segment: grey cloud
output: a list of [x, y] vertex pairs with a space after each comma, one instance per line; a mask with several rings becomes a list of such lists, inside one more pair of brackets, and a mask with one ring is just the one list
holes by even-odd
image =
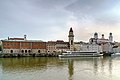
[[110, 26], [114, 26], [115, 28], [116, 24], [117, 26], [120, 21], [120, 17], [115, 16], [111, 15], [112, 16], [106, 15], [105, 16], [97, 17], [95, 19], [95, 24], [102, 25], [106, 25], [112, 27]]
[[[0, 7], [1, 11], [0, 16], [0, 34], [1, 32], [2, 36], [11, 35], [18, 35], [20, 34], [25, 35], [23, 34], [31, 35], [38, 38], [41, 34], [41, 38], [43, 37], [45, 38], [56, 33], [56, 29], [64, 31], [65, 30], [64, 27], [67, 20], [68, 14], [70, 14], [62, 9], [62, 8], [70, 2], [70, 0], [57, 0], [59, 1], [53, 0], [5, 0], [1, 0], [0, 3]], [[38, 35], [39, 33], [40, 35]], [[43, 34], [44, 36], [42, 36]]]
[[80, 20], [81, 19], [82, 19], [87, 16], [90, 17], [94, 18], [96, 24], [97, 23], [108, 24], [112, 25], [110, 24], [115, 24], [119, 22], [120, 16], [117, 16], [111, 13], [110, 11], [114, 6], [118, 5], [119, 2], [120, 4], [120, 1], [118, 0], [78, 0], [69, 5], [65, 7], [65, 9], [75, 14], [73, 15]]
[[105, 11], [110, 9], [115, 5], [116, 5], [117, 2], [120, 2], [119, 0], [78, 0], [69, 5], [64, 8], [72, 12], [77, 13], [78, 11], [78, 14], [82, 14], [93, 15], [97, 14], [97, 15]]
[[[73, 23], [74, 21], [78, 23], [78, 27], [84, 27], [82, 28], [77, 28], [79, 33], [81, 33], [85, 35], [81, 38], [89, 37], [83, 32], [82, 32], [83, 30], [88, 31], [85, 28], [88, 28], [91, 23], [93, 22], [96, 24], [112, 23], [113, 25], [116, 21], [118, 24], [119, 20], [118, 22], [119, 17], [113, 15], [112, 17], [108, 15], [109, 13], [108, 11], [118, 2], [120, 1], [118, 0], [0, 0], [0, 34], [3, 34], [0, 36], [13, 35], [17, 35], [22, 34], [22, 35], [26, 34], [31, 36], [32, 39], [32, 37], [37, 38], [41, 38], [46, 39], [50, 37], [48, 36], [56, 36], [59, 30], [59, 34], [65, 33], [67, 30], [69, 26], [68, 24], [67, 26], [67, 22], [71, 21], [72, 22], [71, 16], [75, 17], [75, 19], [73, 19]], [[81, 35], [78, 34], [75, 36], [79, 35], [77, 38], [81, 36]], [[84, 23], [82, 26], [81, 23]], [[65, 34], [64, 36], [66, 36]], [[95, 22], [94, 21], [95, 19]], [[87, 25], [84, 25], [85, 24]]]

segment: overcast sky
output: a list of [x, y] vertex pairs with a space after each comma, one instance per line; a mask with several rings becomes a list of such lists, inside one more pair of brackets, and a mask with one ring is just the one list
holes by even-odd
[[94, 32], [98, 32], [100, 38], [101, 38], [101, 34], [105, 34], [105, 38], [108, 38], [110, 32], [112, 32], [115, 41], [120, 41], [120, 0], [0, 0], [0, 38], [3, 39], [8, 37], [23, 37], [24, 34], [26, 34], [28, 39], [34, 39], [46, 41], [51, 40], [63, 40], [67, 41], [68, 39], [68, 32], [70, 27], [72, 27], [74, 31], [75, 39], [75, 41], [88, 41], [89, 38], [93, 37]]

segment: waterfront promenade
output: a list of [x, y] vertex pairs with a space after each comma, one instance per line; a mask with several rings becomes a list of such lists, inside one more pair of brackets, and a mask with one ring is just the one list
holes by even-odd
[[62, 54], [60, 53], [38, 53], [40, 54], [36, 53], [38, 54], [34, 53], [0, 53], [0, 57], [2, 58], [3, 56], [3, 58], [6, 57], [58, 57], [59, 54]]

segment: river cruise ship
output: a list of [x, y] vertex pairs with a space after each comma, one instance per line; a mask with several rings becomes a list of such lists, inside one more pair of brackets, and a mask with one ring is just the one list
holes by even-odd
[[103, 55], [104, 54], [97, 53], [99, 52], [91, 51], [68, 51], [64, 53], [63, 53], [60, 55], [58, 56], [61, 58], [66, 58], [69, 57], [67, 58], [72, 57], [99, 57]]

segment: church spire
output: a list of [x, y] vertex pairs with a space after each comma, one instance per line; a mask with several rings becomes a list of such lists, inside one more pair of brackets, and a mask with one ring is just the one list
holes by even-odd
[[73, 31], [72, 27], [71, 27], [69, 32], [73, 32]]

